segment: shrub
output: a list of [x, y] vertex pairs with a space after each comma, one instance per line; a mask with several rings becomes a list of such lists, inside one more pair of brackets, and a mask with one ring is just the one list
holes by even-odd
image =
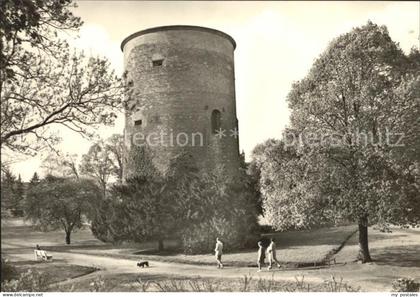
[[392, 283], [392, 291], [397, 292], [418, 292], [420, 288], [420, 283], [416, 282], [413, 278], [407, 278], [403, 277], [405, 278], [399, 278]]
[[3, 284], [4, 281], [7, 281], [12, 279], [16, 277], [17, 275], [17, 273], [14, 267], [10, 264], [8, 260], [1, 257], [1, 283]]
[[106, 280], [101, 276], [97, 277], [88, 285], [90, 286], [89, 291], [92, 292], [108, 292], [112, 291], [115, 287], [116, 285], [111, 282]]
[[180, 190], [179, 200], [184, 200], [184, 204], [189, 205], [181, 213], [187, 214], [183, 220], [186, 227], [182, 234], [182, 243], [185, 253], [194, 254], [211, 251], [216, 237], [219, 237], [224, 243], [226, 250], [230, 250], [253, 246], [258, 238], [259, 228], [257, 224], [257, 208], [250, 185], [247, 181], [247, 177], [242, 175], [235, 178], [231, 178], [221, 169], [217, 169], [209, 174], [203, 174], [194, 179], [188, 179]]
[[340, 278], [340, 280], [336, 279], [333, 275], [329, 280], [325, 280], [322, 286], [323, 290], [327, 292], [356, 292], [360, 291], [360, 288], [355, 288], [351, 286], [345, 282], [343, 282], [343, 278]]
[[1, 285], [1, 291], [6, 292], [44, 292], [48, 290], [48, 277], [46, 274], [40, 273], [36, 271], [28, 270], [27, 272], [20, 274], [19, 278], [6, 281]]
[[186, 282], [185, 280], [181, 280], [171, 279], [172, 280], [168, 280], [154, 283], [158, 291], [163, 292], [186, 292], [187, 290], [186, 286]]

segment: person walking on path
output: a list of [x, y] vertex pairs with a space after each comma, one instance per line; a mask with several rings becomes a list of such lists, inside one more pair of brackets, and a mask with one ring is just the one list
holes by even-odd
[[216, 260], [218, 265], [218, 269], [221, 268], [219, 269], [223, 268], [222, 258], [223, 250], [223, 244], [218, 237], [217, 239], [216, 237], [216, 241], [215, 252]]
[[265, 249], [261, 240], [260, 242], [259, 240], [258, 245], [259, 249], [258, 250], [257, 262], [258, 268], [258, 272], [261, 272], [261, 269], [264, 264], [265, 256]]
[[276, 263], [278, 268], [282, 267], [281, 266], [281, 265], [277, 259], [276, 254], [276, 246], [274, 238], [271, 238], [271, 240], [267, 250], [269, 259], [269, 265], [268, 269], [269, 271], [272, 267], [273, 260]]

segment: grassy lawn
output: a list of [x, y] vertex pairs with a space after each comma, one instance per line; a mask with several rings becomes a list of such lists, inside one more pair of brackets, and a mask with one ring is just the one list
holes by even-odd
[[[336, 250], [351, 235], [356, 231], [356, 226], [343, 226], [339, 227], [325, 228], [308, 231], [296, 231], [268, 234], [265, 236], [276, 238], [277, 246], [277, 257], [285, 266], [290, 267], [312, 266], [322, 264], [328, 256]], [[118, 248], [94, 250], [81, 247], [78, 251], [88, 254], [138, 260], [150, 260], [190, 264], [209, 265], [214, 265], [215, 261], [212, 253], [197, 255], [188, 255], [178, 254], [170, 251], [159, 254], [155, 249], [154, 244], [147, 247], [142, 246], [126, 248]], [[250, 267], [256, 267], [257, 249], [253, 250], [239, 251], [226, 251], [222, 259], [227, 266]]]
[[65, 249], [71, 247], [91, 247], [99, 248], [108, 246], [95, 238], [88, 227], [73, 232], [71, 236], [71, 246], [65, 244], [65, 231], [59, 230], [44, 232], [39, 231], [30, 224], [19, 219], [11, 219], [3, 220], [2, 218], [1, 225], [1, 236], [2, 250], [12, 248], [14, 249], [19, 248], [34, 248], [38, 244], [42, 247], [50, 247], [54, 246], [56, 250], [61, 248]]
[[51, 284], [78, 277], [94, 272], [96, 269], [92, 267], [89, 267], [77, 265], [72, 265], [66, 264], [61, 261], [50, 262], [28, 261], [18, 261], [16, 262], [12, 262], [9, 264], [13, 265], [15, 270], [18, 275], [25, 272], [29, 270], [34, 271], [48, 275], [48, 283]]
[[[165, 242], [169, 250], [160, 255], [156, 250], [156, 244], [152, 242], [141, 244], [131, 244], [116, 246], [105, 244], [94, 238], [90, 231], [87, 227], [72, 234], [72, 243], [68, 245], [64, 244], [64, 231], [39, 232], [30, 225], [25, 224], [20, 220], [7, 220], [6, 222], [2, 221], [2, 251], [6, 252], [10, 251], [14, 253], [27, 252], [38, 244], [44, 249], [54, 252], [72, 252], [137, 260], [150, 260], [205, 265], [214, 265], [214, 257], [212, 253], [197, 255], [185, 255], [173, 251], [176, 243], [172, 241]], [[277, 248], [277, 257], [285, 266], [290, 267], [312, 266], [322, 264], [325, 259], [332, 253], [352, 234], [357, 230], [355, 226], [335, 227], [323, 228], [307, 231], [294, 231], [268, 234], [264, 236], [276, 238]], [[226, 266], [251, 267], [256, 266], [257, 248], [252, 250], [236, 251], [225, 250], [223, 260]]]

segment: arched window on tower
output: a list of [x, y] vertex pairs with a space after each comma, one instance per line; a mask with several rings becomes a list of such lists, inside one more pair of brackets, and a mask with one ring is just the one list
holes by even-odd
[[221, 112], [218, 110], [216, 109], [212, 111], [211, 118], [211, 123], [212, 133], [216, 133], [217, 131], [221, 129]]

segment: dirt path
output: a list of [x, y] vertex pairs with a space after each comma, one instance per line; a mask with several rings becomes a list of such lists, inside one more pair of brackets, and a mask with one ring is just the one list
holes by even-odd
[[[224, 278], [228, 277], [233, 278], [239, 278], [245, 275], [270, 279], [274, 276], [275, 280], [283, 280], [294, 281], [294, 276], [308, 270], [283, 270], [274, 269], [268, 272], [267, 270], [257, 273], [256, 268], [226, 267], [222, 269], [217, 269], [216, 266], [183, 264], [154, 261], [150, 261], [150, 267], [142, 269], [136, 266], [137, 262], [133, 260], [111, 258], [102, 256], [88, 255], [73, 252], [69, 253], [58, 252], [54, 252], [54, 259], [61, 259], [70, 264], [95, 267], [101, 270], [84, 276], [59, 283], [64, 284], [80, 281], [81, 279], [94, 278], [100, 275], [130, 273], [141, 275], [173, 275], [189, 277], [207, 277]], [[12, 253], [10, 258], [15, 261], [18, 260], [28, 260], [33, 258], [27, 254], [14, 255]], [[304, 279], [309, 282], [321, 282], [323, 279], [315, 275], [309, 276]]]

